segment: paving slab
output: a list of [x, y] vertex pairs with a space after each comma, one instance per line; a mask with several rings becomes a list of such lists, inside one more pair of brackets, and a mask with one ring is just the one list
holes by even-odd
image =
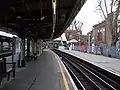
[[[63, 79], [60, 68], [59, 69], [58, 63], [56, 59], [54, 54], [49, 50], [45, 50], [47, 51], [44, 51], [42, 55], [39, 57], [38, 58], [38, 59], [34, 61], [30, 61], [30, 62], [27, 67], [23, 70], [19, 72], [17, 72], [16, 77], [15, 79], [14, 79], [10, 82], [4, 85], [3, 90], [66, 90], [63, 80]], [[70, 88], [70, 90], [75, 90], [72, 88], [74, 87]], [[70, 81], [69, 84], [70, 86]]]

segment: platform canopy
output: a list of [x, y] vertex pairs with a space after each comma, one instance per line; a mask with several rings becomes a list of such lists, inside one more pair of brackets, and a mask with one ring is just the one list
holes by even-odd
[[68, 42], [70, 43], [74, 43], [79, 42], [75, 39], [73, 39]]
[[53, 39], [59, 37], [66, 29], [70, 24], [74, 18], [77, 14], [84, 4], [86, 0], [0, 0], [0, 28], [4, 28], [5, 29], [1, 29], [10, 33], [16, 33], [19, 37], [23, 38], [26, 37], [30, 37], [44, 39], [48, 39], [52, 38]]

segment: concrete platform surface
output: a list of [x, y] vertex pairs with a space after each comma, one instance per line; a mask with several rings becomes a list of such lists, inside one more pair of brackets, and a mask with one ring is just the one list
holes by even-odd
[[98, 66], [99, 67], [100, 67], [110, 72], [119, 76], [120, 76], [120, 59], [113, 58], [107, 57], [101, 55], [97, 55], [85, 53], [77, 51], [64, 50], [60, 49], [58, 50], [65, 52], [74, 56], [82, 59], [93, 64]]
[[[63, 64], [61, 64], [55, 54], [56, 53], [54, 53], [50, 50], [44, 50], [41, 56], [37, 58], [39, 59], [38, 60], [32, 61], [30, 61], [28, 65], [25, 69], [20, 72], [18, 72], [15, 79], [14, 79], [10, 82], [4, 85], [3, 89], [1, 90], [74, 90], [74, 87], [72, 83], [70, 78], [68, 77], [70, 77], [66, 71], [65, 70], [63, 66]], [[64, 74], [64, 78], [63, 76]]]

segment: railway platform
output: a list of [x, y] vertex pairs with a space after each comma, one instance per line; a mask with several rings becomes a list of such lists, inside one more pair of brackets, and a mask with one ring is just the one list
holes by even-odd
[[25, 69], [21, 71], [16, 73], [16, 75], [15, 79], [12, 80], [8, 83], [3, 86], [2, 90], [77, 90], [76, 86], [73, 81], [70, 75], [67, 70], [63, 64], [60, 60], [60, 59], [55, 53], [48, 49], [45, 49], [41, 55], [36, 59], [38, 60], [30, 61]]
[[120, 76], [120, 59], [113, 58], [107, 57], [101, 55], [97, 55], [86, 53], [81, 52], [77, 51], [72, 51], [68, 50], [58, 49], [61, 51], [69, 54], [81, 59], [93, 64], [94, 65], [95, 65], [105, 70], [107, 70], [107, 71], [112, 73], [118, 76]]

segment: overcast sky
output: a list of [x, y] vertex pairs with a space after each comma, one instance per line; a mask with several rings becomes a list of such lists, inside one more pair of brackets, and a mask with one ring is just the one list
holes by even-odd
[[95, 24], [99, 23], [102, 19], [98, 13], [96, 12], [97, 0], [87, 0], [83, 7], [82, 8], [79, 12], [77, 16], [76, 15], [76, 20], [83, 22], [83, 25], [82, 30], [83, 34], [88, 34], [86, 33], [92, 30], [92, 26]]

